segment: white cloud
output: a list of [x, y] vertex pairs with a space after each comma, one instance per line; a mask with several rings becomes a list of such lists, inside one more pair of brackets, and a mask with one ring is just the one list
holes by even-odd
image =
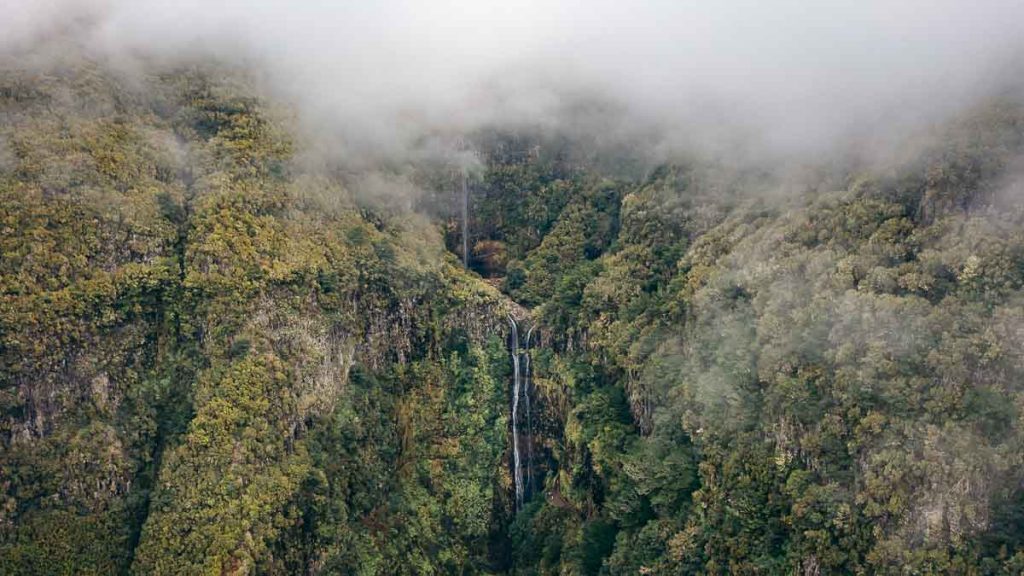
[[0, 50], [12, 51], [74, 28], [93, 49], [115, 54], [144, 54], [166, 58], [209, 55], [260, 67], [282, 94], [296, 100], [306, 120], [352, 150], [398, 151], [425, 133], [436, 130], [467, 130], [494, 123], [519, 122], [565, 125], [568, 111], [580, 100], [612, 102], [630, 129], [656, 131], [670, 146], [721, 146], [739, 134], [756, 148], [803, 153], [821, 148], [847, 135], [932, 121], [965, 105], [1004, 79], [1024, 44], [1024, 3], [1017, 1], [939, 1], [753, 2], [587, 1], [517, 2], [482, 0], [348, 2], [261, 0], [219, 2], [136, 0], [79, 1], [13, 0], [0, 27]]

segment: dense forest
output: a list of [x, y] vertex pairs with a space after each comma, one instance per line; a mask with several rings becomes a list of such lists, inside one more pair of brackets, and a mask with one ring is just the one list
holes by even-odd
[[[310, 143], [291, 127], [290, 110], [263, 95], [242, 73], [213, 66], [168, 67], [127, 76], [100, 62], [67, 58], [44, 69], [10, 66], [0, 72], [0, 574], [504, 574], [519, 575], [834, 574], [1021, 574], [1024, 564], [1024, 104], [1010, 95], [993, 96], [928, 131], [906, 154], [881, 162], [855, 157], [784, 167], [711, 155], [680, 155], [649, 165], [614, 148], [540, 127], [481, 129], [465, 135], [461, 145], [480, 159], [475, 169], [429, 161], [381, 167], [378, 189], [400, 179], [421, 191], [407, 203], [358, 194], [349, 173], [309, 161]], [[518, 328], [526, 379], [511, 358], [511, 328]], [[513, 419], [513, 381], [533, 412]], [[512, 442], [530, 450], [517, 470]], [[516, 472], [527, 478], [519, 504]]]

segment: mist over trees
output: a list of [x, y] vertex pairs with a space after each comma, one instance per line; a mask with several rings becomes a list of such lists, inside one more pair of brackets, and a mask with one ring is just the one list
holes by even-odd
[[[1024, 10], [1017, 2], [908, 2], [724, 4], [525, 2], [325, 4], [17, 0], [0, 26], [0, 574], [623, 574], [1020, 574], [1024, 569], [1024, 94], [1020, 81]], [[523, 374], [514, 397], [509, 321], [517, 325]], [[528, 488], [517, 506], [516, 472]], [[515, 471], [513, 444], [528, 454]]]

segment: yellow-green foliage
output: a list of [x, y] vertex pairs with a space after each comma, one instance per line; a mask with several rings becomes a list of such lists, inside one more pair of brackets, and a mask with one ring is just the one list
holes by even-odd
[[227, 374], [202, 375], [195, 394], [195, 413], [179, 446], [164, 454], [156, 493], [150, 505], [150, 516], [143, 529], [134, 564], [136, 573], [155, 574], [195, 573], [199, 574], [252, 573], [257, 559], [267, 554], [266, 544], [274, 539], [277, 527], [274, 519], [308, 470], [310, 464], [304, 450], [288, 450], [287, 443], [291, 434], [289, 417], [294, 413], [295, 394], [289, 389], [287, 367], [273, 356], [250, 356], [228, 368]]
[[45, 72], [0, 71], [0, 574], [617, 574], [1020, 573], [1024, 560], [1022, 380], [1024, 376], [1024, 221], [1019, 198], [1005, 192], [1024, 143], [1020, 108], [999, 101], [937, 133], [934, 146], [886, 170], [833, 166], [794, 187], [773, 171], [702, 160], [659, 168], [639, 182], [607, 180], [566, 159], [586, 158], [553, 141], [519, 155], [515, 138], [482, 133], [487, 169], [473, 184], [473, 240], [503, 253], [487, 265], [509, 295], [533, 309], [532, 376], [532, 500], [513, 511], [508, 463], [508, 363], [501, 296], [441, 249], [458, 228], [384, 208], [359, 205], [328, 172], [301, 173], [285, 115], [260, 99], [242, 76], [220, 69], [176, 70], [125, 78], [95, 63], [72, 62]]
[[[551, 450], [558, 472], [548, 477], [549, 498], [528, 508], [513, 527], [514, 573], [565, 574], [1016, 573], [1024, 556], [1021, 480], [1021, 323], [1024, 281], [1024, 217], [1019, 198], [1001, 188], [1018, 176], [1004, 167], [1024, 149], [1021, 109], [999, 102], [948, 128], [922, 156], [878, 174], [844, 174], [839, 192], [833, 179], [808, 182], [806, 193], [765, 201], [746, 175], [723, 179], [701, 166], [661, 169], [623, 195], [614, 239], [597, 259], [585, 249], [596, 206], [582, 195], [572, 196], [549, 234], [522, 261], [512, 293], [535, 299], [552, 351], [538, 353], [537, 370], [561, 420]], [[731, 195], [715, 182], [745, 183], [746, 189]]]
[[[498, 294], [476, 284], [441, 255], [439, 240], [422, 221], [396, 219], [383, 228], [366, 222], [339, 183], [324, 175], [293, 175], [290, 141], [277, 112], [266, 107], [234, 73], [188, 70], [125, 80], [95, 64], [76, 62], [40, 76], [12, 70], [0, 74], [2, 105], [0, 193], [0, 572], [30, 574], [194, 574], [305, 573], [323, 564], [440, 573], [484, 565], [505, 433], [497, 374], [506, 369], [501, 344], [482, 349], [487, 330], [465, 316], [492, 317]], [[338, 429], [362, 433], [365, 418], [379, 418], [380, 434], [416, 437], [402, 454], [371, 445], [326, 442]], [[367, 485], [362, 499], [379, 503], [367, 509], [350, 500], [349, 483], [366, 481], [336, 466], [345, 459], [378, 467], [386, 483]], [[394, 386], [349, 389], [352, 369], [382, 373]], [[365, 529], [377, 522], [409, 529], [400, 539]], [[364, 401], [352, 395], [370, 395], [378, 415], [351, 409]]]

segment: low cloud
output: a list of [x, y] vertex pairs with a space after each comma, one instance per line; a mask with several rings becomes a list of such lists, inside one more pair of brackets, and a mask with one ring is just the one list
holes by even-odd
[[88, 52], [122, 62], [140, 59], [167, 62], [210, 57], [255, 70], [273, 92], [296, 105], [304, 128], [343, 159], [402, 156], [438, 135], [464, 134], [490, 126], [552, 128], [591, 138], [641, 143], [655, 153], [742, 151], [754, 155], [808, 155], [853, 141], [872, 144], [939, 121], [1019, 79], [1024, 4], [1014, 1], [961, 2], [913, 0], [806, 3], [789, 0], [774, 2], [521, 2], [471, 1], [293, 2], [261, 0], [219, 2], [136, 0], [13, 0], [0, 24], [0, 51], [23, 55], [41, 51], [69, 37]]

